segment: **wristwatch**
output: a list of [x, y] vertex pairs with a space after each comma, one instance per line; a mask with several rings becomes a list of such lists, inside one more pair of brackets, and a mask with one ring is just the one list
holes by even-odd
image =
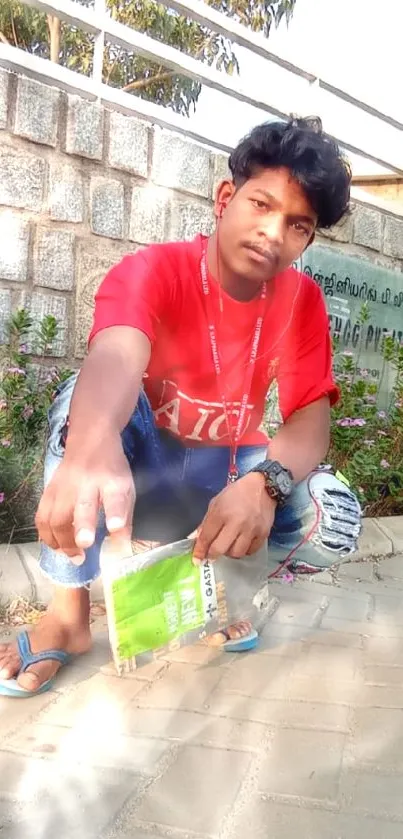
[[264, 476], [266, 490], [271, 498], [277, 502], [279, 506], [283, 506], [286, 502], [291, 494], [293, 487], [294, 479], [291, 471], [283, 467], [278, 461], [265, 460], [251, 469], [250, 472], [255, 472], [260, 473]]

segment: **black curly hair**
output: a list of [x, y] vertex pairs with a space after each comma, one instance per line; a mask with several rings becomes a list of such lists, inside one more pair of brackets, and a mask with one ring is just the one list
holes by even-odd
[[255, 127], [250, 134], [243, 139], [229, 157], [229, 167], [235, 184], [238, 188], [261, 169], [286, 167], [302, 187], [309, 202], [318, 217], [318, 227], [326, 229], [337, 223], [349, 209], [351, 174], [349, 163], [343, 156], [335, 141], [323, 132], [321, 119], [314, 117], [304, 119], [292, 117], [288, 122], [269, 122]]

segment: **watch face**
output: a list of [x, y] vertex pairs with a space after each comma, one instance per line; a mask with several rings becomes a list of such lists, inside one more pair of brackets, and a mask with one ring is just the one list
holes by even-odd
[[277, 484], [279, 489], [281, 493], [285, 495], [289, 495], [291, 491], [292, 487], [292, 483], [287, 473], [281, 472], [277, 477]]

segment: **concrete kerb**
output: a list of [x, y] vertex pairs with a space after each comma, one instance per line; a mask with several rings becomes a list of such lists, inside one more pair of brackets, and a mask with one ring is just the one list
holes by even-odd
[[[4, 607], [16, 597], [20, 597], [31, 602], [48, 603], [51, 597], [52, 587], [48, 579], [41, 574], [38, 563], [39, 551], [39, 543], [27, 543], [19, 545], [0, 545], [0, 604]], [[403, 516], [375, 519], [364, 519], [363, 529], [359, 545], [359, 550], [349, 558], [348, 563], [371, 561], [391, 558], [403, 554]], [[91, 596], [94, 603], [103, 599], [102, 580], [97, 580], [91, 588]], [[332, 573], [326, 572], [323, 576], [329, 577], [331, 583]]]

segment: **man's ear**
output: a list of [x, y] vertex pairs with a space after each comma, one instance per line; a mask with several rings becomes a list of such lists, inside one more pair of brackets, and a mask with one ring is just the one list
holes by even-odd
[[226, 207], [230, 201], [234, 194], [236, 190], [234, 182], [227, 180], [223, 180], [219, 185], [217, 189], [215, 198], [214, 207], [214, 213], [216, 218], [219, 219], [221, 218]]

